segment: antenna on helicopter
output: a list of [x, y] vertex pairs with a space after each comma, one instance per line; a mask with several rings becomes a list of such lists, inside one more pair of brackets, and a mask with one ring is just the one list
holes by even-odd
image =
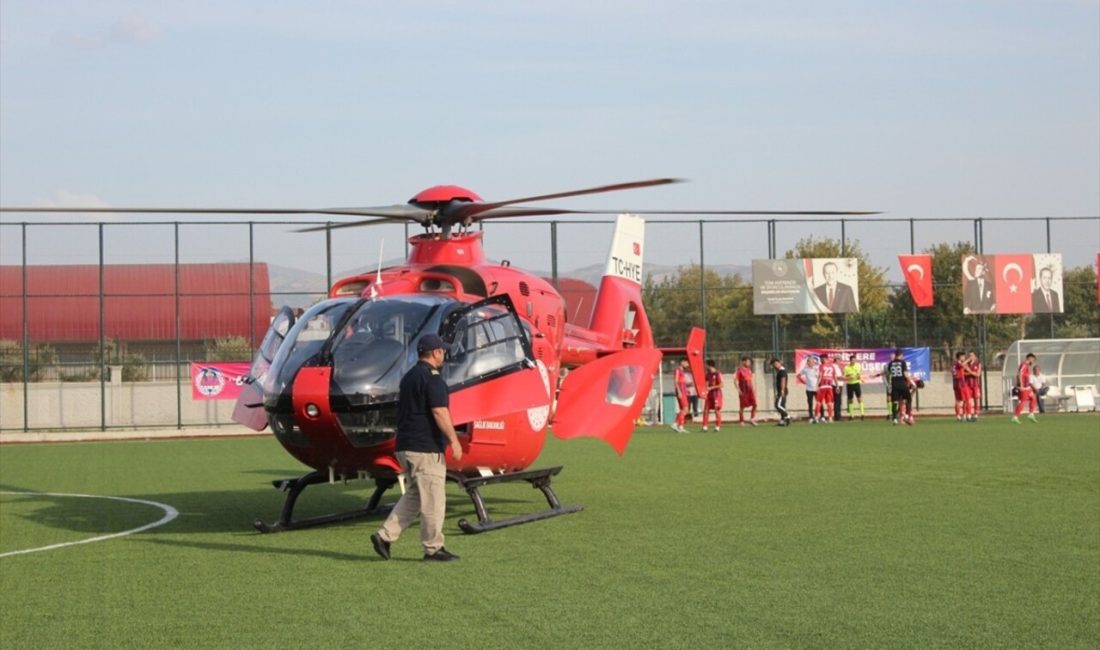
[[381, 271], [382, 269], [383, 258], [384, 238], [380, 238], [380, 242], [378, 262], [375, 281], [370, 285], [370, 298], [373, 300], [378, 298], [381, 293], [383, 282]]

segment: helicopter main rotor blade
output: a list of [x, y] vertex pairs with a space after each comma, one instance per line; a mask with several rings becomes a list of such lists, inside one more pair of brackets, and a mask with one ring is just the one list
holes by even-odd
[[740, 215], [781, 216], [862, 216], [884, 214], [880, 211], [781, 211], [759, 210], [641, 210], [623, 209], [621, 210], [575, 210], [570, 212], [589, 214], [618, 214], [623, 213], [645, 215], [710, 215], [719, 216], [724, 215], [735, 216]]
[[284, 214], [288, 215], [305, 214], [348, 216], [374, 216], [402, 220], [424, 221], [432, 212], [420, 207], [403, 204], [398, 205], [361, 208], [334, 208], [312, 209], [290, 208], [142, 208], [120, 207], [0, 207], [0, 212], [51, 213], [130, 213], [163, 214], [269, 214], [273, 215]]
[[353, 227], [384, 225], [388, 224], [407, 223], [409, 219], [394, 217], [383, 217], [375, 219], [325, 224], [313, 226], [305, 228], [295, 229], [294, 232], [313, 232]]
[[583, 189], [490, 202], [465, 204], [454, 206], [453, 210], [464, 218], [478, 216], [486, 212], [505, 206], [536, 201], [540, 201], [577, 196], [626, 190], [683, 182], [686, 179], [670, 178], [653, 179], [607, 185]]

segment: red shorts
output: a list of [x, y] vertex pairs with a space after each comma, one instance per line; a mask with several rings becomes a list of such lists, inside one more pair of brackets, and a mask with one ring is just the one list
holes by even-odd
[[953, 384], [954, 394], [956, 402], [970, 399], [970, 388], [964, 384]]
[[721, 410], [723, 407], [723, 395], [719, 392], [717, 393], [708, 393], [705, 402], [704, 410]]
[[680, 410], [688, 409], [689, 402], [688, 398], [686, 394], [681, 393], [677, 397], [677, 399]]
[[834, 386], [821, 386], [817, 392], [817, 400], [818, 400], [824, 403], [833, 403], [835, 396]]
[[981, 396], [981, 387], [980, 383], [975, 383], [973, 384], [968, 384], [967, 388], [971, 397], [978, 400]]
[[757, 407], [757, 402], [754, 391], [739, 392], [739, 404], [740, 408]]

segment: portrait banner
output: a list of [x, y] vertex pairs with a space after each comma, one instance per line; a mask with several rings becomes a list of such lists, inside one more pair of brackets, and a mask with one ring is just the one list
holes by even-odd
[[208, 362], [206, 363], [191, 363], [191, 376], [192, 400], [206, 400], [237, 399], [251, 366], [251, 362]]
[[963, 299], [964, 314], [990, 314], [1063, 313], [1062, 263], [1060, 254], [997, 254], [993, 255], [964, 255], [961, 262]]
[[817, 314], [850, 313], [859, 311], [858, 285], [858, 260], [854, 258], [804, 258], [755, 260], [752, 265], [754, 309], [755, 315], [788, 314]]

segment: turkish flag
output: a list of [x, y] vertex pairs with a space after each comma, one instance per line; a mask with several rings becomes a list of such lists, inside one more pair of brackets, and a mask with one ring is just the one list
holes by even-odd
[[995, 313], [1002, 314], [1032, 313], [1031, 286], [1034, 275], [1032, 255], [1015, 254], [1017, 255], [995, 255], [993, 264], [996, 299]]
[[899, 261], [914, 303], [917, 307], [931, 307], [934, 301], [933, 290], [932, 263], [932, 256], [928, 254], [921, 254], [917, 255], [898, 255]]

